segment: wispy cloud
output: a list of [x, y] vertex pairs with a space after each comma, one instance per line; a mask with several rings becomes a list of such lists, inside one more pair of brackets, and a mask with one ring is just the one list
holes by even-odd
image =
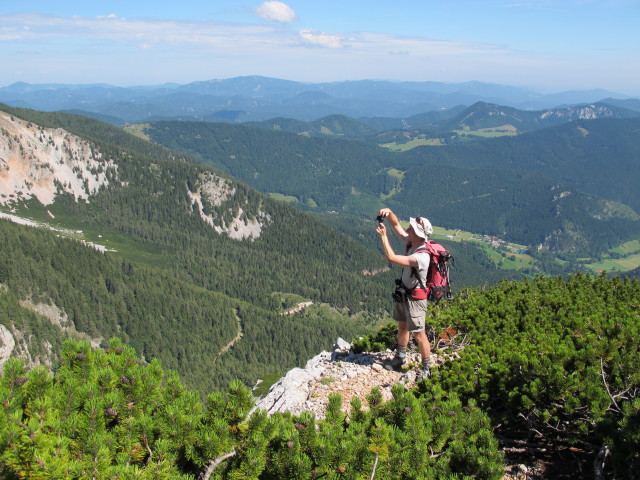
[[335, 49], [342, 48], [344, 45], [344, 36], [341, 35], [316, 32], [309, 30], [301, 30], [299, 33], [300, 40], [305, 44]]
[[[0, 15], [0, 41], [34, 41], [45, 42], [50, 39], [67, 39], [71, 41], [98, 40], [146, 43], [201, 44], [232, 46], [245, 43], [249, 41], [277, 34], [276, 30], [269, 26], [245, 24], [227, 24], [208, 22], [121, 18], [114, 15], [94, 17], [63, 17], [38, 14]], [[104, 43], [103, 47], [108, 48], [109, 44]]]
[[[493, 54], [499, 53], [500, 48], [492, 45], [432, 40], [420, 37], [409, 37], [371, 32], [358, 32], [349, 34], [321, 32], [307, 29], [298, 32], [266, 24], [236, 24], [199, 21], [188, 21], [145, 19], [128, 19], [113, 15], [94, 17], [65, 17], [37, 14], [21, 14], [17, 15], [0, 15], [0, 42], [24, 41], [28, 43], [37, 42], [43, 45], [50, 39], [66, 39], [70, 42], [96, 42], [99, 47], [109, 49], [112, 41], [133, 43], [148, 49], [154, 45], [171, 44], [175, 47], [199, 45], [211, 48], [232, 49], [240, 55], [249, 50], [261, 50], [277, 46], [280, 50], [271, 53], [277, 55], [287, 49], [310, 45], [330, 49], [348, 49], [375, 54], [385, 52], [401, 52], [416, 55], [427, 53], [431, 55], [450, 55], [474, 53]], [[264, 5], [280, 2], [266, 2]]]

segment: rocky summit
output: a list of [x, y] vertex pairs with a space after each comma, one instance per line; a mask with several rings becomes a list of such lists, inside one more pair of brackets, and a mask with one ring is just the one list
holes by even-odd
[[[304, 411], [313, 412], [318, 420], [324, 418], [330, 394], [340, 394], [342, 398], [342, 410], [349, 412], [351, 399], [357, 397], [361, 399], [364, 409], [367, 405], [366, 397], [374, 387], [379, 387], [384, 400], [391, 399], [391, 387], [397, 383], [404, 384], [407, 389], [416, 385], [417, 370], [420, 364], [420, 354], [413, 348], [407, 352], [406, 368], [401, 371], [388, 371], [382, 365], [394, 356], [394, 351], [353, 353], [349, 343], [339, 338], [334, 345], [331, 352], [324, 351], [309, 360], [304, 368], [294, 368], [271, 387], [267, 394], [256, 402], [255, 408], [264, 409], [270, 414], [288, 411], [296, 415]], [[448, 345], [443, 348], [435, 349], [431, 356], [431, 365], [436, 366], [459, 357], [458, 350], [465, 347]]]

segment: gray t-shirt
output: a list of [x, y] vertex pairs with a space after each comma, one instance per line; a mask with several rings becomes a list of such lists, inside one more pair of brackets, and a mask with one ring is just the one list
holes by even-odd
[[[422, 282], [422, 284], [426, 286], [426, 279], [428, 272], [430, 261], [430, 254], [426, 251], [415, 253], [415, 251], [419, 246], [410, 248], [407, 254], [417, 259], [418, 263], [418, 273]], [[412, 272], [412, 267], [403, 267], [402, 278], [402, 282], [405, 287], [409, 289], [412, 289], [420, 286], [417, 278]]]

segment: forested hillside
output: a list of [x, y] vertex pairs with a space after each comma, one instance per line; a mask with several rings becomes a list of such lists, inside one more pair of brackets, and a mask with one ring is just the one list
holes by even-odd
[[417, 139], [432, 139], [434, 143], [451, 144], [469, 141], [491, 136], [517, 135], [550, 127], [559, 126], [576, 120], [595, 119], [615, 119], [640, 117], [639, 111], [603, 102], [545, 109], [536, 111], [524, 110], [483, 102], [478, 102], [468, 106], [459, 106], [442, 110], [437, 110], [401, 118], [390, 118], [380, 117], [355, 119], [340, 115], [332, 115], [307, 122], [283, 118], [279, 118], [258, 122], [247, 122], [246, 125], [253, 125], [272, 130], [279, 130], [311, 136], [329, 136], [358, 139], [379, 144], [388, 144], [395, 143], [397, 147], [408, 144]]
[[[366, 398], [353, 398], [348, 415], [341, 412], [341, 397], [333, 395], [323, 421], [307, 413], [266, 415], [261, 411], [250, 412], [254, 403], [249, 388], [233, 381], [225, 392], [210, 394], [205, 404], [171, 372], [166, 372], [157, 360], [147, 364], [116, 339], [94, 351], [87, 343], [69, 342], [62, 347], [54, 373], [42, 367], [29, 370], [16, 358], [6, 363], [0, 386], [4, 407], [0, 412], [0, 471], [4, 478], [46, 478], [91, 476], [95, 478], [214, 479], [253, 478], [262, 480], [291, 479], [476, 479], [500, 480], [505, 472], [504, 457], [517, 454], [518, 463], [528, 465], [542, 478], [579, 478], [635, 479], [640, 471], [640, 354], [638, 349], [640, 284], [634, 281], [577, 275], [568, 279], [540, 277], [532, 281], [506, 282], [487, 290], [469, 290], [453, 302], [434, 309], [432, 325], [448, 339], [460, 343], [459, 358], [434, 369], [434, 376], [409, 392], [400, 383], [393, 388], [393, 399], [385, 403], [375, 387]], [[354, 349], [374, 344], [384, 347], [396, 336], [392, 327], [355, 341]]]
[[418, 148], [406, 153], [406, 158], [419, 165], [425, 160], [454, 166], [541, 173], [573, 188], [607, 199], [623, 203], [639, 212], [640, 200], [636, 187], [640, 174], [640, 144], [637, 140], [640, 133], [640, 118], [582, 120], [514, 137], [502, 137], [438, 149]]
[[[269, 132], [245, 126], [191, 122], [161, 122], [148, 125], [144, 130], [153, 141], [197, 156], [204, 161], [221, 168], [262, 191], [283, 198], [303, 209], [357, 214], [368, 218], [383, 205], [390, 206], [405, 218], [418, 212], [432, 220], [437, 225], [501, 237], [536, 249], [540, 246], [568, 258], [597, 255], [627, 240], [637, 238], [640, 231], [636, 185], [639, 175], [637, 163], [637, 119], [585, 121], [512, 138], [499, 138], [474, 142], [464, 146], [421, 147], [402, 153], [395, 153], [359, 142], [326, 138], [308, 138], [283, 132]], [[616, 173], [602, 175], [603, 164]]]
[[[329, 346], [339, 337], [365, 331], [387, 316], [390, 276], [364, 276], [360, 272], [384, 267], [383, 258], [304, 213], [267, 198], [248, 187], [167, 150], [132, 137], [120, 130], [82, 117], [26, 111], [13, 111], [44, 127], [62, 127], [92, 140], [102, 154], [118, 166], [108, 172], [113, 182], [86, 202], [60, 193], [55, 202], [45, 207], [34, 200], [24, 203], [14, 199], [9, 204], [18, 213], [49, 222], [55, 226], [82, 231], [85, 239], [110, 246], [115, 252], [100, 253], [71, 240], [59, 238], [55, 232], [39, 231], [2, 221], [2, 243], [0, 281], [10, 311], [19, 312], [2, 317], [3, 324], [26, 335], [33, 328], [16, 323], [15, 318], [27, 316], [19, 302], [55, 305], [77, 331], [99, 341], [118, 335], [132, 344], [146, 359], [159, 358], [169, 367], [178, 369], [190, 386], [205, 391], [226, 385], [233, 377], [250, 384], [267, 374], [277, 374], [304, 361], [318, 351]], [[318, 303], [303, 321], [281, 315], [293, 296]], [[262, 221], [259, 237], [235, 238], [233, 225], [255, 225]], [[194, 196], [212, 182], [228, 190], [220, 197]], [[36, 344], [58, 343], [64, 334], [54, 341], [42, 337]], [[335, 310], [321, 308], [325, 303]]]
[[[57, 238], [50, 233], [0, 220], [2, 227], [2, 254], [0, 258], [0, 281], [4, 290], [0, 295], [3, 311], [0, 321], [9, 331], [20, 332], [26, 339], [25, 347], [33, 357], [46, 358], [48, 342], [57, 353], [63, 338], [91, 338], [97, 343], [119, 336], [148, 360], [159, 358], [167, 368], [178, 370], [187, 384], [204, 392], [225, 387], [234, 377], [252, 385], [259, 378], [305, 362], [309, 355], [328, 347], [339, 336], [348, 336], [370, 329], [364, 322], [317, 315], [308, 316], [303, 322], [249, 302], [208, 289], [171, 272], [97, 252], [75, 241]], [[25, 311], [31, 305], [53, 305], [60, 310], [60, 329], [52, 325], [54, 319], [46, 319]], [[239, 336], [229, 351], [223, 348]], [[28, 322], [20, 321], [21, 317], [29, 318]]]

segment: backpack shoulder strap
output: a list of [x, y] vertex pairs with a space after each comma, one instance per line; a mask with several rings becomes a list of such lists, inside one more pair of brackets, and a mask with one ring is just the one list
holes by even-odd
[[[429, 253], [431, 258], [432, 250], [428, 247], [430, 247], [426, 242], [419, 245], [416, 249], [412, 254], [419, 253]], [[421, 279], [418, 271], [416, 267], [412, 267], [412, 275], [416, 277], [420, 286], [423, 290], [426, 288]], [[434, 259], [430, 258], [430, 264], [428, 270], [428, 274], [429, 276], [430, 266]], [[407, 254], [409, 250], [407, 247]]]

